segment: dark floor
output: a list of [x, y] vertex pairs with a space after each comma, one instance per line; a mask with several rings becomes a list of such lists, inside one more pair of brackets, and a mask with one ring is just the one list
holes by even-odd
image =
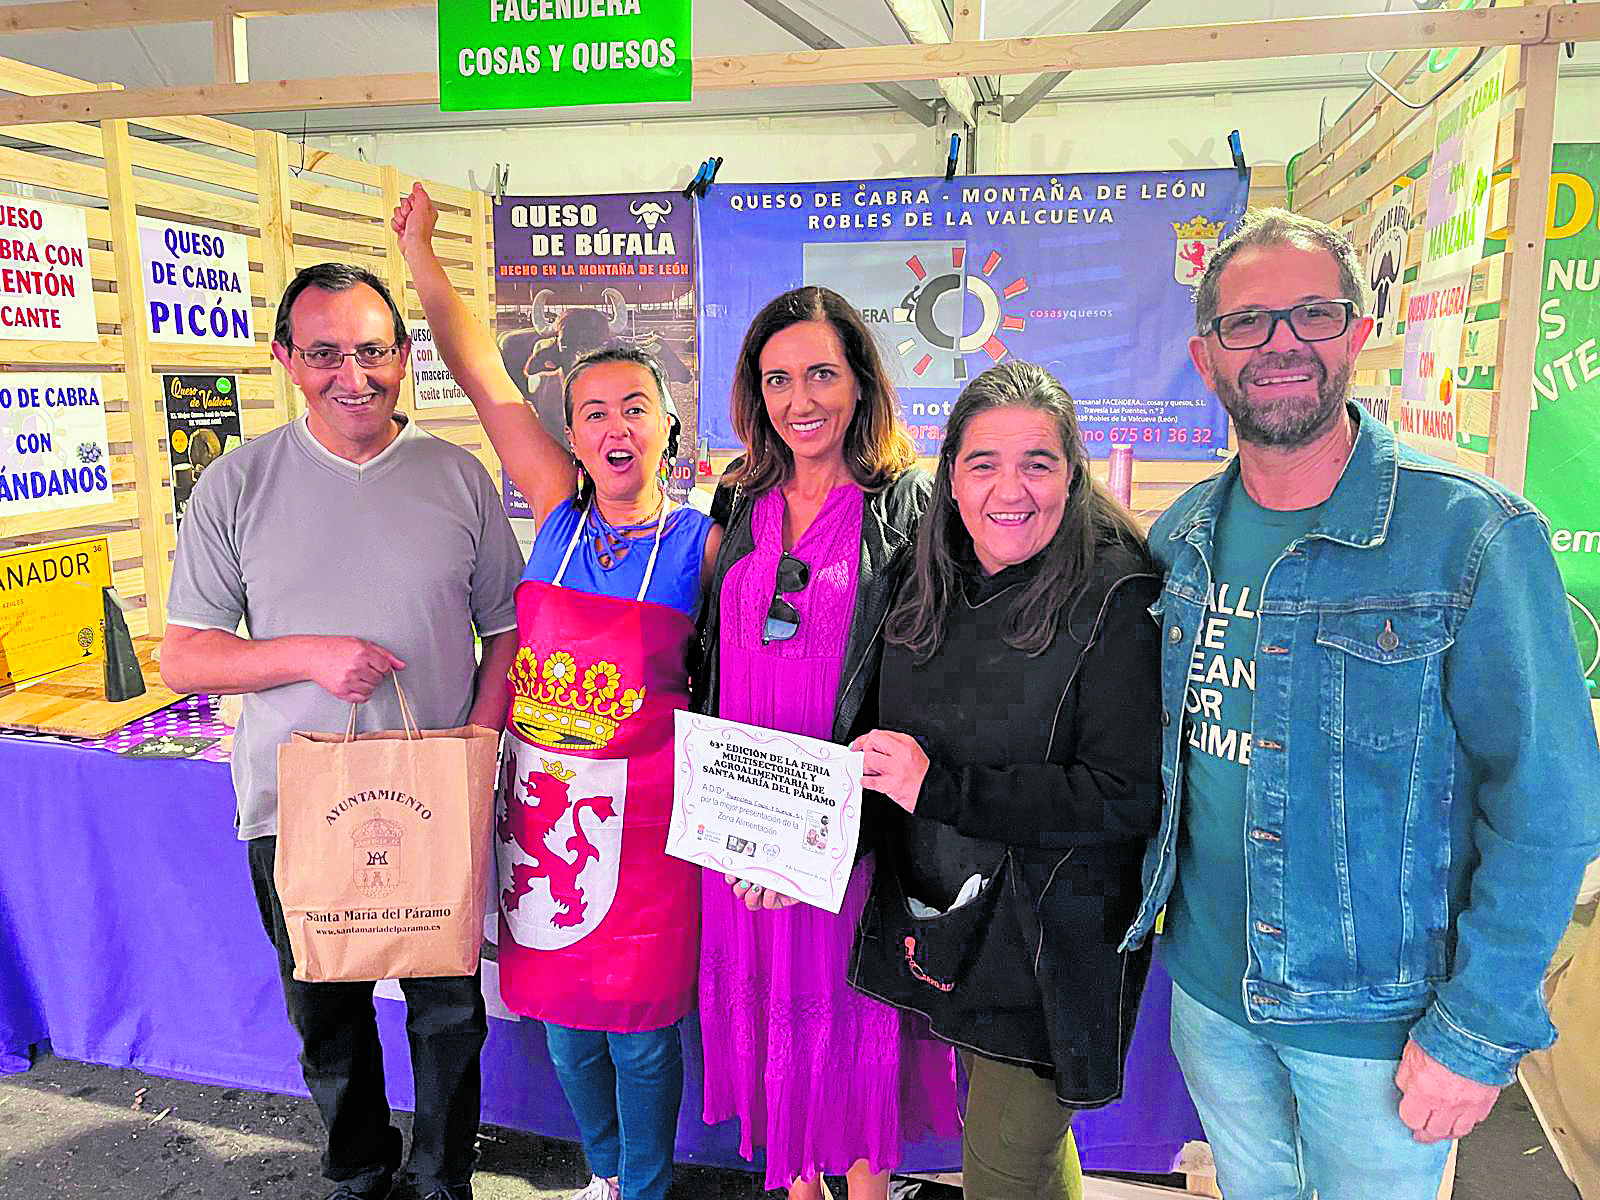
[[[35, 1200], [238, 1200], [245, 1197], [318, 1200], [326, 1193], [316, 1165], [322, 1132], [313, 1106], [303, 1098], [184, 1083], [137, 1072], [45, 1057], [27, 1073], [0, 1077], [0, 1197]], [[1577, 1192], [1563, 1175], [1519, 1087], [1506, 1091], [1487, 1122], [1461, 1144], [1455, 1200], [1577, 1200]], [[481, 1160], [474, 1184], [476, 1200], [563, 1200], [588, 1178], [576, 1146], [491, 1126], [480, 1138]], [[675, 1174], [674, 1200], [748, 1200], [765, 1195], [756, 1176], [742, 1172], [680, 1166]]]

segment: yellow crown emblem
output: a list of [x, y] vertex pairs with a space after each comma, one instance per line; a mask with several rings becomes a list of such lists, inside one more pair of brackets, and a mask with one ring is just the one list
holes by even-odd
[[1224, 220], [1213, 222], [1200, 215], [1182, 223], [1171, 223], [1176, 235], [1180, 238], [1213, 238], [1219, 236], [1225, 224]]
[[540, 662], [530, 648], [520, 648], [509, 676], [515, 692], [510, 719], [516, 731], [535, 744], [558, 750], [595, 750], [608, 745], [623, 722], [637, 713], [644, 703], [645, 688], [621, 689], [622, 677], [617, 665], [605, 660], [596, 661], [581, 670], [570, 652], [557, 649]]
[[541, 757], [541, 763], [543, 771], [565, 783], [575, 776], [576, 772], [563, 764], [558, 760], [546, 760]]

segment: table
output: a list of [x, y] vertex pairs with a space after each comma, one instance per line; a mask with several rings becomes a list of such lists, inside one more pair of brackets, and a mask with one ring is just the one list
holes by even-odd
[[[80, 747], [0, 736], [0, 1072], [27, 1069], [30, 1047], [47, 1039], [59, 1056], [201, 1082], [304, 1095], [296, 1038], [286, 1019], [273, 953], [257, 917], [244, 852], [231, 827], [234, 802], [226, 763], [138, 760]], [[1073, 1125], [1086, 1169], [1170, 1172], [1184, 1141], [1203, 1137], [1166, 1041], [1170, 982], [1158, 964], [1153, 969], [1129, 1059], [1127, 1096], [1115, 1106], [1081, 1115]], [[496, 1124], [575, 1141], [577, 1134], [545, 1051], [537, 1022], [493, 1019], [483, 1059], [483, 1117]], [[699, 1121], [701, 1085], [698, 1027], [685, 1021], [685, 1098], [676, 1147], [679, 1161], [741, 1168], [736, 1122], [709, 1127]], [[376, 1002], [393, 1105], [409, 1109], [412, 1097], [402, 1004], [381, 997]], [[955, 1141], [927, 1140], [911, 1148], [903, 1170], [955, 1169], [961, 1156]]]

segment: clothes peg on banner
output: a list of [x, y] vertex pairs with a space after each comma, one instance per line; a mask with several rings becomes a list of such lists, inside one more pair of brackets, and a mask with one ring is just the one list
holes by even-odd
[[947, 160], [945, 166], [944, 178], [947, 182], [953, 178], [957, 167], [960, 142], [960, 133], [953, 133], [951, 136]]
[[698, 198], [704, 197], [714, 181], [723, 159], [718, 156], [707, 160], [695, 182], [693, 194]]
[[1233, 163], [1238, 175], [1242, 178], [1248, 174], [1248, 168], [1242, 148], [1241, 134], [1237, 129], [1229, 134], [1228, 142], [1232, 155]]
[[685, 198], [691, 198], [697, 195], [699, 186], [702, 180], [707, 174], [711, 164], [711, 160], [704, 160], [695, 174], [682, 190], [681, 195]]

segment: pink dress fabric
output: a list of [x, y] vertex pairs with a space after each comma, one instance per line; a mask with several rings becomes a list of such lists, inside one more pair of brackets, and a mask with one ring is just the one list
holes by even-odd
[[[905, 1144], [931, 1132], [950, 1137], [960, 1126], [953, 1051], [918, 1031], [916, 1019], [853, 991], [846, 982], [848, 955], [871, 882], [872, 862], [868, 857], [856, 865], [840, 915], [805, 905], [751, 914], [723, 879], [707, 875], [702, 886], [702, 954], [699, 987], [704, 1059], [704, 1118], [709, 1124], [739, 1118], [742, 1155], [749, 1161], [759, 1146], [766, 1150], [765, 1187], [778, 1188], [819, 1173], [842, 1174], [863, 1157], [877, 1171], [894, 1168]], [[801, 614], [797, 636], [763, 647], [761, 634], [782, 552], [783, 497], [776, 489], [756, 499], [751, 517], [756, 549], [729, 569], [721, 593], [719, 713], [721, 717], [831, 740], [835, 702], [856, 592], [864, 495], [853, 485], [836, 488], [790, 553], [811, 568], [807, 587], [786, 596]]]

